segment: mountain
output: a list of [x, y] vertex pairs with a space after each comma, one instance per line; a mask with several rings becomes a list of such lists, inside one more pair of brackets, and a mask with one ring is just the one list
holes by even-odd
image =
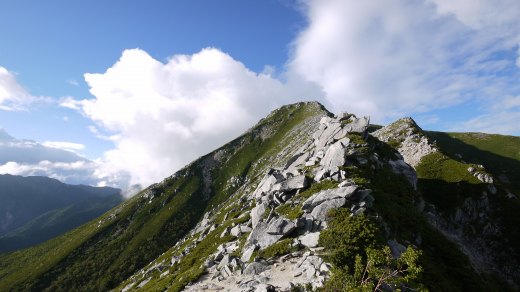
[[[520, 283], [518, 231], [520, 207], [510, 167], [518, 167], [519, 160], [513, 157], [510, 165], [497, 165], [489, 168], [463, 149], [473, 147], [481, 151], [480, 145], [467, 143], [451, 134], [445, 134], [462, 143], [445, 150], [445, 140], [433, 137], [437, 133], [424, 131], [410, 118], [401, 119], [385, 127], [369, 126], [369, 119], [345, 113], [334, 116], [318, 103], [297, 103], [276, 110], [238, 138], [193, 162], [161, 182], [153, 185], [94, 220], [61, 236], [31, 248], [0, 256], [0, 291], [132, 291], [136, 290], [155, 291], [217, 291], [303, 291], [308, 288], [323, 291], [350, 291], [355, 287], [366, 290], [505, 291], [518, 289]], [[503, 183], [493, 171], [503, 169], [511, 182]], [[496, 159], [507, 153], [496, 144], [492, 153]], [[152, 167], [161, 161], [149, 161]]]
[[42, 242], [72, 229], [97, 217], [122, 202], [120, 190], [107, 187], [93, 187], [81, 185], [68, 185], [47, 177], [27, 177], [8, 175], [0, 175], [0, 252], [7, 252], [27, 247]]

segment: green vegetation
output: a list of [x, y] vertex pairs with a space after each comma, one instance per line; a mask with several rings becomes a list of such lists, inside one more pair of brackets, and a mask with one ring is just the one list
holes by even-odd
[[292, 238], [288, 238], [282, 240], [278, 242], [277, 243], [257, 252], [257, 256], [268, 259], [277, 256], [285, 255], [286, 254], [297, 251], [299, 249], [296, 247], [292, 247], [291, 245], [293, 240]]
[[399, 259], [393, 259], [389, 248], [383, 245], [382, 234], [376, 223], [366, 216], [352, 216], [348, 210], [341, 208], [330, 212], [331, 221], [328, 229], [323, 231], [320, 236], [320, 243], [325, 249], [327, 253], [325, 257], [333, 266], [332, 277], [321, 290], [326, 291], [376, 291], [387, 285], [398, 287], [418, 288], [423, 286], [418, 281], [423, 270], [419, 263], [421, 253], [415, 249], [409, 248], [403, 253]]
[[336, 188], [338, 184], [336, 181], [328, 180], [323, 180], [321, 181], [313, 184], [306, 190], [300, 193], [299, 194], [298, 196], [304, 199], [308, 198], [314, 194], [320, 191], [329, 189], [334, 188]]
[[301, 209], [301, 204], [297, 204], [293, 205], [290, 201], [285, 204], [280, 206], [275, 209], [277, 213], [291, 220], [295, 220], [303, 215], [303, 211]]
[[476, 133], [455, 133], [427, 132], [428, 137], [433, 140], [452, 158], [458, 160], [463, 160], [468, 163], [479, 164], [483, 164], [487, 170], [496, 175], [496, 178], [507, 187], [512, 189], [515, 193], [520, 193], [520, 137], [503, 135]]
[[324, 230], [320, 235], [319, 243], [328, 251], [327, 260], [337, 267], [353, 266], [356, 255], [360, 254], [367, 248], [374, 248], [380, 245], [382, 240], [379, 229], [368, 217], [362, 216], [351, 216], [351, 214], [347, 209], [341, 208], [336, 210], [332, 210], [329, 215], [331, 219], [328, 229]]
[[469, 183], [476, 184], [482, 183], [479, 180], [468, 172], [468, 167], [473, 166], [459, 162], [439, 152], [435, 152], [422, 158], [420, 163], [417, 167], [417, 173], [420, 178], [435, 179], [447, 182], [458, 182], [465, 181]]

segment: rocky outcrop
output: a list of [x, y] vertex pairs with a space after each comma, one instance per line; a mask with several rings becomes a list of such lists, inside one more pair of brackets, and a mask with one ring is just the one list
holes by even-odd
[[403, 118], [370, 134], [382, 141], [388, 143], [396, 148], [406, 163], [415, 168], [420, 162], [423, 157], [430, 154], [438, 151], [435, 145], [429, 141], [427, 137], [422, 133], [422, 129], [418, 126], [412, 118]]

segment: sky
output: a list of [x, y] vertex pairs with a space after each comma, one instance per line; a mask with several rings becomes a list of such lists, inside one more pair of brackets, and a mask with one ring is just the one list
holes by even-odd
[[[0, 172], [23, 175], [48, 175], [66, 182], [125, 187], [144, 185], [159, 181], [191, 161], [239, 135], [278, 106], [299, 101], [318, 100], [334, 113], [343, 111], [370, 116], [373, 123], [385, 124], [404, 116], [412, 116], [424, 129], [448, 131], [472, 131], [520, 135], [520, 0], [383, 0], [365, 1], [343, 0], [229, 0], [139, 1], [135, 0], [91, 1], [0, 1], [0, 128], [0, 151]], [[35, 160], [20, 159], [29, 147], [38, 153]]]

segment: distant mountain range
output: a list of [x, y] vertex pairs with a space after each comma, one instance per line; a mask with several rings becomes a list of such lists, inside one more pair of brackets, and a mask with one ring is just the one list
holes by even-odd
[[70, 185], [62, 183], [55, 179], [44, 177], [27, 177], [8, 175], [0, 175], [0, 252], [7, 252], [30, 246], [47, 240], [72, 229], [102, 214], [123, 201], [119, 189], [104, 187], [94, 187], [82, 185]]

